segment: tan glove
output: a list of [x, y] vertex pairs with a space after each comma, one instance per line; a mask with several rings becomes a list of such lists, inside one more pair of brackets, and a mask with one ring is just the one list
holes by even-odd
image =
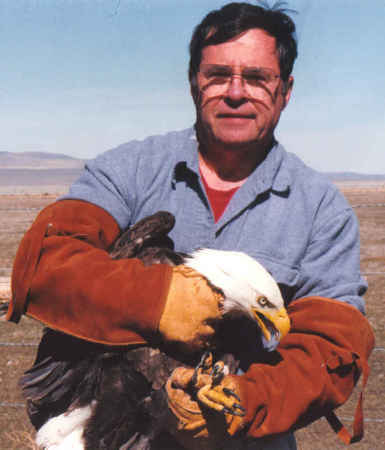
[[215, 332], [215, 325], [221, 317], [221, 313], [220, 309], [222, 298], [221, 294], [216, 291], [212, 288], [204, 277], [194, 270], [188, 267], [182, 265], [174, 267], [169, 290], [164, 309], [159, 322], [159, 332], [163, 341], [174, 346], [177, 350], [193, 352], [207, 348], [212, 345]]
[[[174, 420], [169, 429], [174, 436], [184, 447], [195, 449], [198, 444], [201, 449], [210, 448], [216, 448], [218, 444], [230, 439], [244, 427], [245, 423], [241, 415], [234, 415], [228, 412], [231, 408], [236, 412], [242, 411], [233, 405], [242, 403], [240, 390], [237, 384], [237, 376], [224, 376], [220, 383], [213, 385], [211, 376], [205, 373], [198, 375], [198, 379], [195, 385], [191, 387], [191, 382], [195, 369], [180, 367], [173, 372], [166, 385], [169, 408], [173, 415]], [[229, 389], [234, 394], [227, 394]]]

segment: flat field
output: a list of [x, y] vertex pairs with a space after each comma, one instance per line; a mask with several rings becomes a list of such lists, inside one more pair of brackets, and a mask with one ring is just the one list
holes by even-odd
[[[362, 269], [369, 283], [369, 289], [366, 296], [367, 308], [367, 316], [376, 334], [376, 347], [370, 359], [371, 375], [365, 393], [365, 438], [352, 446], [357, 450], [379, 450], [385, 448], [385, 299], [385, 184], [357, 185], [351, 184], [340, 184], [341, 189], [354, 207], [360, 222], [362, 247], [361, 256]], [[17, 385], [17, 381], [23, 372], [31, 366], [41, 332], [41, 325], [24, 317], [18, 326], [0, 321], [0, 428], [0, 450], [14, 450], [33, 449], [33, 430], [29, 423]], [[0, 197], [0, 299], [5, 299], [13, 260], [18, 244], [26, 230], [40, 210], [55, 199], [61, 191], [62, 186], [45, 188], [37, 185], [32, 190], [17, 187], [2, 189], [3, 193]], [[299, 450], [323, 450], [344, 448], [323, 418], [305, 429], [297, 432], [298, 446]], [[360, 387], [360, 382], [351, 400], [336, 412], [345, 425], [350, 429]]]

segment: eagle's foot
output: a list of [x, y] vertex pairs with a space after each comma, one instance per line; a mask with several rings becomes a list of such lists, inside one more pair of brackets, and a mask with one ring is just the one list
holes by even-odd
[[201, 360], [195, 368], [190, 382], [190, 386], [194, 391], [194, 396], [205, 406], [216, 411], [242, 417], [245, 415], [245, 409], [240, 405], [241, 400], [234, 390], [222, 383], [229, 372], [228, 368], [223, 361], [220, 360], [213, 364], [213, 356], [211, 352], [207, 351], [202, 356]]
[[203, 387], [198, 391], [197, 396], [199, 401], [207, 407], [226, 414], [243, 417], [246, 411], [245, 410], [240, 403], [240, 399], [238, 395], [231, 389], [217, 385], [210, 384]]

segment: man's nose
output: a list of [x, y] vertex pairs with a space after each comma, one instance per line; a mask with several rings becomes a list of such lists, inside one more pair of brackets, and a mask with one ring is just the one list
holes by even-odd
[[234, 74], [231, 78], [228, 83], [229, 83], [227, 88], [226, 97], [229, 100], [233, 102], [239, 102], [244, 100], [246, 95], [242, 77], [241, 75]]

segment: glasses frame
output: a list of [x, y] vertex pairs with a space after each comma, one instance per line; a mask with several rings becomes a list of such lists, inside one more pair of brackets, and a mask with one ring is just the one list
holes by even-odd
[[[236, 70], [231, 65], [213, 64], [202, 64], [198, 72], [206, 83], [202, 87], [202, 91], [211, 96], [225, 94], [228, 90], [231, 84], [236, 77], [241, 79], [243, 88], [251, 97], [256, 98], [267, 93], [271, 96], [274, 89], [276, 80], [281, 79], [281, 75], [277, 73], [272, 69], [264, 67], [252, 67], [246, 66]], [[210, 90], [212, 91], [210, 95]]]

